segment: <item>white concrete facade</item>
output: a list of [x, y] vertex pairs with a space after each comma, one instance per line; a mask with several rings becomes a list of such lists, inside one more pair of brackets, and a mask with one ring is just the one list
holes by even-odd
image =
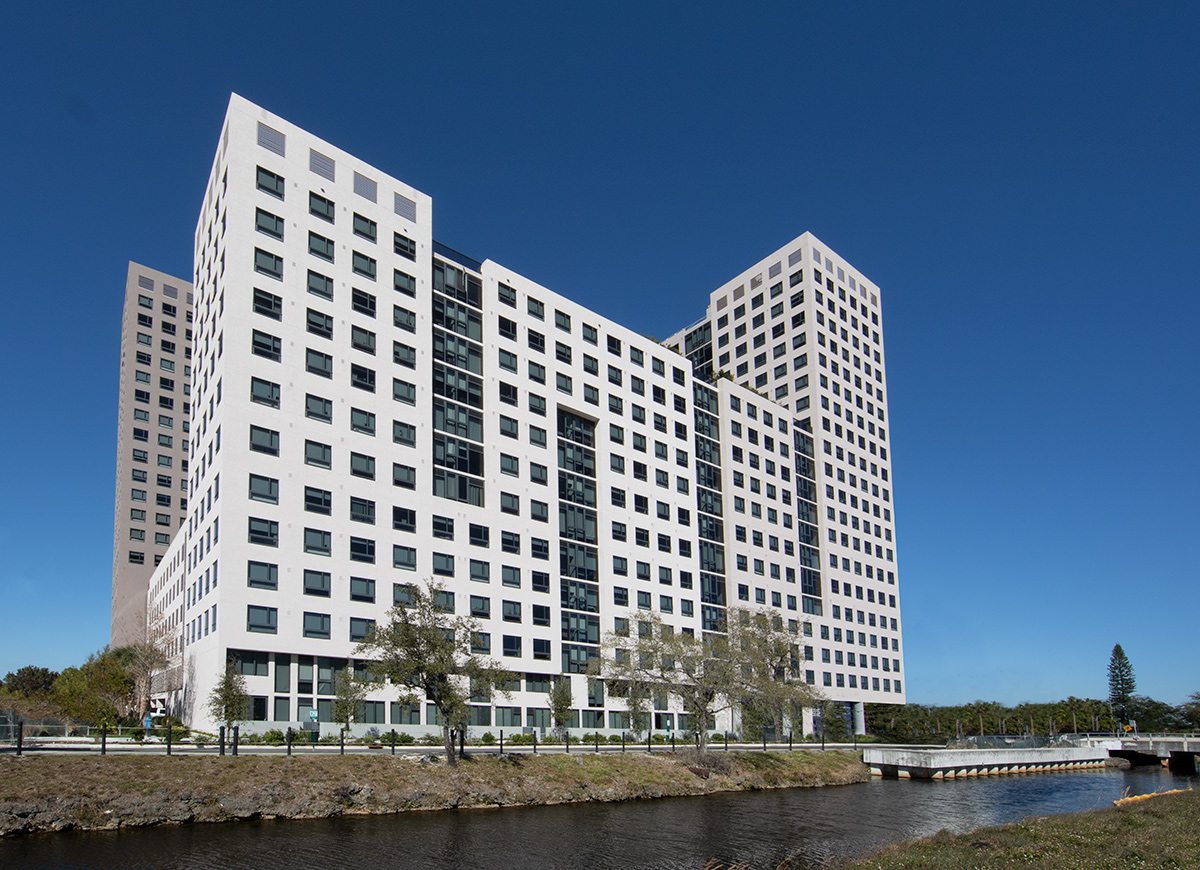
[[[723, 391], [731, 384], [740, 385], [723, 401], [724, 479], [734, 504], [725, 533], [735, 571], [741, 558], [751, 569], [730, 590], [735, 604], [758, 606], [764, 597], [796, 595], [795, 585], [773, 586], [758, 574], [758, 560], [766, 561], [756, 547], [755, 530], [769, 544], [779, 528], [754, 516], [756, 500], [766, 507], [768, 520], [773, 499], [758, 496], [756, 485], [768, 496], [775, 485], [784, 499], [788, 481], [772, 481], [770, 452], [748, 440], [756, 425], [748, 410], [754, 406], [761, 430], [762, 411], [799, 423], [812, 437], [814, 455], [794, 462], [796, 572], [801, 575], [801, 609], [815, 630], [815, 640], [806, 644], [815, 684], [831, 699], [852, 702], [904, 703], [903, 667], [880, 288], [809, 232], [805, 233], [713, 291], [705, 318], [663, 342], [693, 359], [698, 373], [707, 368]], [[809, 466], [811, 487], [802, 479], [801, 466]], [[775, 455], [782, 476], [784, 457]]]
[[[256, 728], [300, 726], [313, 708], [328, 723], [334, 679], [371, 623], [381, 621], [406, 584], [436, 579], [452, 594], [455, 612], [479, 619], [482, 648], [522, 678], [520, 691], [476, 705], [474, 731], [546, 727], [550, 677], [571, 672], [579, 726], [587, 731], [623, 728], [623, 705], [581, 672], [614, 622], [651, 609], [679, 630], [712, 630], [730, 604], [777, 609], [809, 654], [808, 678], [831, 699], [903, 702], [889, 497], [873, 496], [856, 517], [869, 516], [877, 498], [889, 504], [889, 553], [869, 556], [869, 580], [850, 566], [867, 558], [828, 520], [825, 459], [847, 469], [851, 460], [822, 456], [824, 419], [797, 399], [825, 394], [811, 388], [768, 400], [723, 378], [707, 386], [687, 358], [490, 261], [477, 262], [433, 241], [431, 198], [235, 95], [231, 102], [195, 234], [195, 333], [189, 514], [184, 538], [151, 582], [150, 613], [178, 626], [178, 688], [166, 699], [197, 727], [211, 728], [204, 705], [230, 651], [243, 662]], [[358, 728], [425, 730], [434, 725], [427, 710], [408, 711], [383, 690], [370, 698]], [[792, 316], [816, 320], [815, 289], [788, 309], [787, 342], [796, 334]], [[676, 710], [661, 710], [655, 727], [683, 727]], [[809, 256], [815, 241], [806, 235], [791, 245]], [[806, 371], [814, 381], [828, 370], [814, 359]], [[852, 647], [864, 659], [842, 666]], [[822, 569], [822, 553], [839, 567]]]
[[119, 387], [110, 638], [114, 648], [145, 640], [148, 581], [186, 519], [187, 497], [192, 288], [190, 282], [130, 261], [128, 268], [122, 317]]

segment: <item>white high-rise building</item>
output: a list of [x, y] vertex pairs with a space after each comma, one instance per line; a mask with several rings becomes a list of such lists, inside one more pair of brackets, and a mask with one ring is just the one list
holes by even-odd
[[189, 380], [190, 376], [192, 300], [191, 283], [130, 261], [128, 269], [122, 320], [114, 525], [111, 627], [111, 645], [115, 648], [145, 641], [148, 581], [185, 519], [187, 509]]
[[[902, 703], [904, 695], [877, 288], [807, 233], [712, 294], [706, 320], [661, 345], [489, 260], [477, 261], [434, 241], [430, 197], [235, 95], [220, 138], [195, 237], [195, 328], [188, 520], [151, 582], [149, 606], [153, 623], [175, 627], [176, 668], [165, 700], [198, 727], [210, 726], [204, 703], [231, 652], [246, 676], [256, 728], [299, 726], [311, 713], [329, 723], [335, 681], [359, 641], [412, 584], [432, 578], [445, 586], [447, 606], [480, 622], [477, 647], [522, 677], [520, 691], [473, 707], [474, 729], [548, 728], [550, 678], [572, 673], [580, 727], [590, 731], [625, 728], [624, 704], [583, 673], [603, 634], [649, 610], [680, 631], [718, 630], [730, 605], [772, 609], [796, 634], [806, 678], [833, 701]], [[433, 728], [431, 710], [400, 705], [382, 690], [367, 700], [358, 728]], [[676, 709], [655, 711], [655, 728], [683, 727]]]

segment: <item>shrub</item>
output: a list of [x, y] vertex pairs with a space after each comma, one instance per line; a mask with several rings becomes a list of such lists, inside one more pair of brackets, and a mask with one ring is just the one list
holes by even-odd
[[286, 736], [282, 730], [278, 729], [272, 729], [265, 732], [262, 736], [262, 742], [268, 745], [276, 746], [283, 745], [286, 741]]
[[415, 743], [415, 738], [410, 732], [402, 732], [397, 734], [396, 743], [403, 745], [411, 745]]
[[620, 744], [622, 741], [622, 736], [618, 734], [612, 734], [607, 739], [608, 743], [613, 744]]
[[480, 738], [480, 743], [488, 746], [493, 745], [496, 741], [495, 736], [489, 731], [483, 734]]

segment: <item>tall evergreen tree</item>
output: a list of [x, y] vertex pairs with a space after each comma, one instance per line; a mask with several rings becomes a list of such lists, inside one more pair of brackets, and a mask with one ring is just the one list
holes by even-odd
[[1120, 723], [1128, 718], [1130, 700], [1136, 689], [1136, 681], [1130, 661], [1119, 643], [1113, 647], [1108, 668], [1109, 700], [1114, 715]]

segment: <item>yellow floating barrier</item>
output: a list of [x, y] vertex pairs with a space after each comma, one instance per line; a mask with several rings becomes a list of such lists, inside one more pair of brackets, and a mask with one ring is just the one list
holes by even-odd
[[1127, 804], [1142, 801], [1159, 796], [1183, 793], [1193, 791], [1193, 789], [1190, 788], [1186, 789], [1177, 789], [1133, 796], [1129, 796], [1123, 797], [1114, 801], [1114, 806], [1123, 806]]

